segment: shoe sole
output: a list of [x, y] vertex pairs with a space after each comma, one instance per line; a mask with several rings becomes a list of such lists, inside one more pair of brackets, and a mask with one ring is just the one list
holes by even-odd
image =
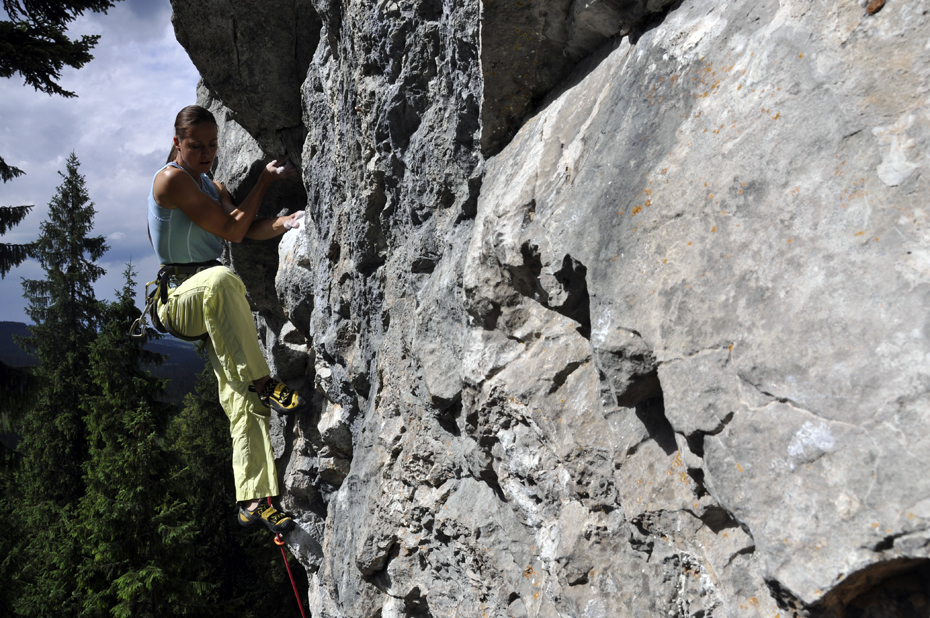
[[267, 526], [272, 532], [277, 533], [286, 533], [292, 531], [296, 526], [296, 522], [289, 520], [281, 524], [275, 525], [271, 524], [267, 524]]
[[270, 409], [280, 414], [285, 415], [299, 414], [309, 409], [309, 405], [299, 400], [298, 403], [289, 408], [285, 408], [272, 401], [270, 405], [265, 405]]

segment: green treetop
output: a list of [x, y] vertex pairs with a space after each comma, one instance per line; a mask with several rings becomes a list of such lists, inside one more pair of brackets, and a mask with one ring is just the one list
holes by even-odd
[[[102, 236], [91, 237], [95, 209], [88, 196], [84, 177], [78, 171], [80, 164], [73, 152], [66, 162], [67, 174], [59, 172], [63, 181], [49, 205], [47, 219], [40, 225], [40, 236], [34, 244], [33, 253], [45, 272], [47, 278], [40, 280], [23, 280], [24, 296], [30, 301], [26, 312], [35, 324], [31, 329], [33, 337], [27, 342], [47, 374], [46, 386], [55, 393], [86, 374], [86, 352], [99, 326], [99, 311], [92, 284], [106, 272], [96, 262], [108, 249]], [[57, 407], [63, 402], [55, 401]]]
[[94, 209], [87, 195], [84, 178], [78, 172], [79, 162], [73, 152], [67, 162], [67, 173], [49, 205], [48, 219], [42, 223], [34, 254], [47, 275], [44, 280], [23, 280], [25, 295], [29, 302], [27, 313], [36, 325], [30, 327], [33, 336], [18, 341], [40, 361], [35, 373], [38, 389], [18, 428], [22, 439], [16, 450], [21, 457], [15, 479], [18, 496], [14, 516], [21, 527], [31, 533], [17, 550], [19, 573], [11, 585], [21, 592], [13, 605], [21, 615], [77, 616], [78, 604], [73, 595], [80, 550], [72, 534], [76, 508], [85, 488], [82, 467], [88, 452], [86, 432], [80, 403], [92, 389], [87, 358], [100, 325], [100, 309], [91, 286], [105, 271], [95, 263], [107, 249], [103, 237], [91, 237]]

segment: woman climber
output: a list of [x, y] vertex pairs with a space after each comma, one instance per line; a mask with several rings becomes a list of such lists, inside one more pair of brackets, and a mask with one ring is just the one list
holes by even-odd
[[233, 447], [233, 469], [239, 506], [238, 519], [243, 526], [263, 524], [276, 533], [290, 530], [296, 524], [289, 515], [272, 507], [269, 498], [279, 494], [277, 475], [269, 434], [269, 407], [283, 413], [300, 413], [308, 407], [305, 397], [272, 378], [258, 344], [256, 329], [241, 280], [230, 270], [218, 262], [225, 240], [236, 243], [246, 237], [259, 240], [272, 238], [300, 225], [303, 210], [288, 216], [264, 219], [255, 218], [263, 197], [272, 182], [294, 176], [298, 172], [290, 161], [275, 160], [267, 165], [243, 203], [236, 207], [225, 187], [207, 177], [217, 152], [217, 125], [212, 113], [201, 106], [188, 106], [176, 116], [173, 146], [166, 165], [156, 173], [148, 199], [148, 223], [151, 240], [166, 279], [154, 314], [169, 332], [188, 339], [205, 338], [205, 346], [219, 385], [219, 400], [229, 419]]

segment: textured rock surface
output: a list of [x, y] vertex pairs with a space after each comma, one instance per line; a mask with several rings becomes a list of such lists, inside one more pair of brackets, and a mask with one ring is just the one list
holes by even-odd
[[533, 106], [569, 74], [578, 61], [599, 48], [613, 37], [625, 35], [637, 36], [675, 0], [555, 0], [517, 1], [487, 0], [483, 2], [482, 21], [481, 60], [484, 96], [481, 102], [482, 130], [481, 148], [485, 155], [497, 153], [511, 138]]
[[[314, 415], [275, 419], [276, 451], [287, 490], [283, 503], [299, 515], [301, 528], [287, 539], [311, 577], [310, 606], [315, 617], [485, 616], [927, 616], [930, 608], [930, 210], [927, 181], [930, 141], [930, 1], [891, 2], [871, 16], [862, 2], [499, 2], [338, 2], [216, 3], [204, 1], [175, 4], [177, 33], [205, 78], [199, 97], [221, 117], [224, 158], [216, 175], [240, 196], [254, 179], [252, 160], [299, 148], [303, 180], [268, 198], [267, 214], [307, 207], [308, 225], [274, 242], [232, 247], [229, 258], [247, 284], [265, 349], [276, 372], [315, 394]], [[261, 59], [283, 41], [290, 54], [270, 71]]]
[[173, 22], [178, 40], [195, 61], [205, 84], [230, 108], [230, 118], [254, 136], [265, 150], [277, 157], [288, 152], [299, 153], [306, 132], [303, 126], [299, 90], [318, 43], [320, 24], [310, 0], [263, 0], [260, 6], [243, 0], [200, 0], [193, 2], [172, 0]]

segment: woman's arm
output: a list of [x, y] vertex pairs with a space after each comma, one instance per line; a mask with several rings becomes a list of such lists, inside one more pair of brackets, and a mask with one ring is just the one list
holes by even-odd
[[156, 202], [164, 208], [179, 208], [198, 226], [226, 240], [238, 243], [248, 234], [267, 189], [273, 181], [295, 175], [298, 170], [289, 162], [282, 167], [277, 159], [266, 166], [255, 185], [243, 202], [237, 207], [233, 204], [228, 192], [224, 188], [221, 193], [221, 204], [216, 202], [200, 190], [189, 175], [182, 170], [170, 167], [166, 169], [156, 177], [153, 191]]
[[271, 218], [255, 219], [246, 235], [247, 238], [258, 240], [264, 240], [273, 238], [284, 233], [289, 229], [300, 227], [300, 221], [304, 215], [304, 211], [299, 211], [290, 215]]
[[[298, 228], [305, 212], [301, 210], [290, 215], [270, 218], [255, 218], [246, 233], [245, 238], [257, 240], [264, 240], [276, 237], [293, 228]], [[221, 184], [214, 181], [222, 206], [227, 213], [233, 212], [236, 207], [228, 190]]]

